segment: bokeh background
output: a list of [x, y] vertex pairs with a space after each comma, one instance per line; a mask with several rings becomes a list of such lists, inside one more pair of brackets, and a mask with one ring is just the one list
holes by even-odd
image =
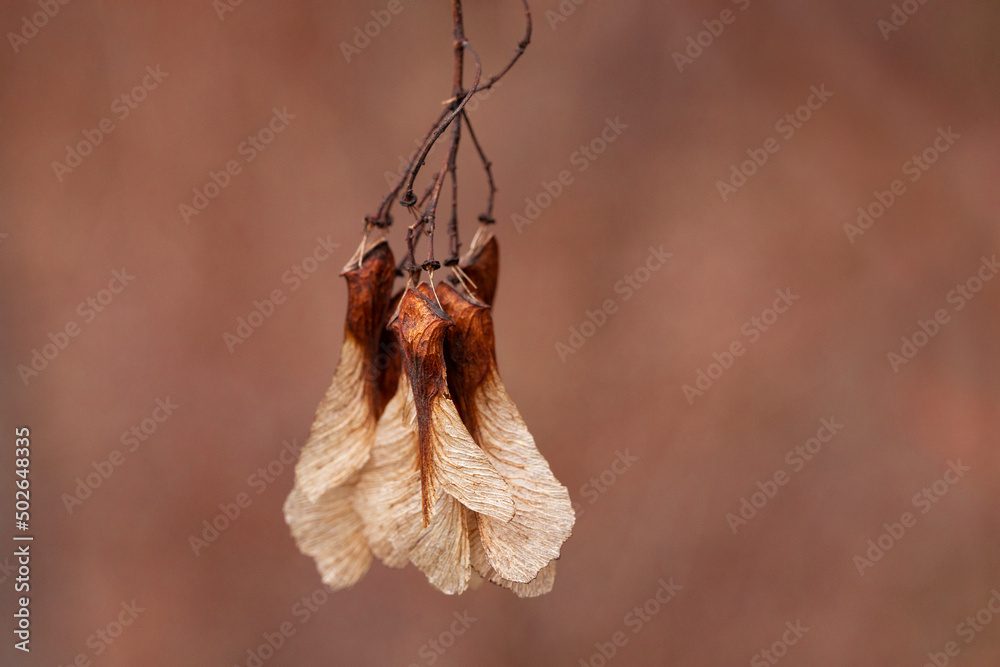
[[[201, 2], [72, 2], [32, 35], [0, 46], [0, 336], [3, 452], [2, 539], [11, 546], [14, 426], [29, 425], [32, 433], [32, 653], [12, 650], [12, 573], [3, 569], [3, 664], [69, 665], [81, 655], [99, 665], [255, 665], [252, 653], [286, 622], [296, 631], [264, 665], [771, 665], [759, 651], [773, 647], [787, 665], [848, 665], [999, 664], [1000, 622], [986, 606], [1000, 582], [999, 461], [1000, 281], [989, 282], [959, 311], [947, 296], [997, 253], [1000, 158], [1000, 5], [991, 1], [899, 2], [898, 30], [883, 33], [893, 2], [580, 2], [536, 0], [533, 44], [502, 85], [472, 105], [472, 120], [495, 165], [501, 278], [495, 312], [501, 373], [545, 456], [580, 508], [552, 594], [529, 601], [489, 585], [456, 598], [439, 594], [412, 567], [399, 572], [376, 565], [356, 587], [324, 597], [312, 561], [298, 553], [280, 514], [293, 474], [278, 458], [285, 441], [301, 444], [337, 361], [346, 303], [340, 271], [393, 173], [451, 93], [450, 8], [444, 0], [402, 0], [399, 13], [347, 61], [343, 49], [388, 3], [248, 0], [232, 6]], [[524, 29], [519, 3], [466, 0], [467, 33], [490, 73], [505, 63]], [[485, 196], [484, 182], [468, 140], [460, 157], [463, 231], [468, 240]], [[287, 300], [232, 353], [222, 337], [276, 288]], [[716, 185], [771, 136], [780, 148], [725, 202]], [[188, 540], [242, 492], [253, 502], [198, 556]], [[71, 321], [81, 330], [43, 371], [23, 382], [18, 368]], [[909, 362], [894, 369], [887, 357], [942, 307], [950, 317]], [[202, 212], [186, 221], [179, 210], [231, 159], [242, 168]], [[850, 240], [844, 229], [898, 178], [907, 188], [868, 230]], [[780, 470], [788, 480], [736, 534], [726, 518]], [[52, 166], [106, 117], [115, 127], [72, 172], [58, 175]], [[917, 521], [862, 575], [855, 560], [906, 511]], [[64, 497], [118, 449], [125, 461], [84, 501], [68, 512]], [[682, 391], [736, 340], [746, 352], [690, 402]], [[785, 456], [815, 435], [824, 417], [844, 426], [800, 471]], [[913, 183], [903, 164], [932, 145], [940, 127], [960, 137]], [[132, 452], [120, 439], [168, 398], [180, 407]], [[89, 322], [79, 308], [123, 268], [136, 278]], [[294, 117], [250, 163], [238, 147], [285, 108]], [[281, 276], [313, 254], [319, 237], [339, 246], [294, 292]], [[752, 342], [744, 330], [786, 288], [800, 299]], [[813, 85], [833, 93], [788, 139], [774, 125], [808, 101]], [[573, 180], [528, 226], [512, 222], [565, 169]], [[617, 309], [572, 355], [556, 351], [609, 298]], [[661, 247], [672, 256], [628, 298], [615, 286]], [[141, 83], [149, 66], [167, 74], [124, 119], [114, 100]], [[915, 505], [913, 497], [942, 478], [951, 461], [970, 468], [935, 504]], [[2, 32], [19, 33], [40, 4], [9, 0], [0, 7]], [[728, 24], [681, 71], [675, 58], [725, 11]], [[625, 616], [654, 596], [663, 579], [681, 591], [639, 625]], [[97, 637], [132, 600], [144, 611], [109, 644]], [[591, 161], [577, 152], [599, 137], [609, 118], [627, 126]], [[459, 636], [448, 636], [456, 613], [476, 620]], [[304, 619], [302, 597], [326, 600]], [[957, 627], [983, 608], [976, 633]], [[801, 638], [785, 633], [786, 622], [810, 628]], [[390, 238], [402, 253], [401, 223]]]

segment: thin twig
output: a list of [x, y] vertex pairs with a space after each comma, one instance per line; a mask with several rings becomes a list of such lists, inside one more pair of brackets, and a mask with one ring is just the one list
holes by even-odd
[[[407, 166], [396, 185], [390, 192], [386, 194], [379, 206], [374, 221], [375, 224], [382, 224], [386, 223], [390, 211], [396, 197], [406, 181], [412, 169], [420, 149], [419, 148], [413, 153]], [[421, 149], [424, 146], [447, 114], [449, 110], [447, 108], [442, 111], [424, 137], [420, 145]]]
[[482, 163], [487, 179], [489, 188], [489, 192], [486, 212], [480, 216], [479, 221], [486, 223], [490, 223], [494, 222], [493, 215], [494, 197], [497, 190], [492, 171], [492, 163], [486, 156], [474, 131], [467, 113], [463, 111], [463, 118], [468, 129], [471, 138]]
[[453, 21], [454, 53], [455, 65], [454, 70], [453, 93], [455, 99], [460, 98], [463, 92], [464, 50], [464, 45], [466, 41], [464, 30], [464, 21], [461, 0], [453, 0]]
[[481, 62], [475, 50], [466, 40], [462, 45], [473, 53], [476, 63], [476, 73], [472, 87], [450, 115], [437, 128], [433, 134], [431, 140], [424, 146], [419, 158], [411, 171], [406, 191], [400, 202], [404, 205], [410, 205], [409, 202], [416, 200], [412, 190], [415, 179], [433, 145], [451, 123], [460, 113], [475, 92], [482, 72]]
[[522, 0], [522, 4], [524, 8], [526, 20], [526, 28], [524, 36], [517, 46], [515, 54], [505, 67], [497, 74], [489, 78], [483, 85], [479, 87], [479, 90], [488, 90], [502, 78], [513, 66], [523, 54], [530, 43], [532, 28], [532, 18], [530, 9], [527, 0]]
[[450, 156], [448, 170], [452, 185], [451, 200], [451, 215], [449, 223], [449, 257], [445, 265], [454, 265], [458, 263], [461, 244], [459, 239], [458, 218], [458, 191], [457, 168], [457, 153], [461, 135], [462, 119], [460, 118], [455, 124], [453, 130], [452, 150]]
[[[410, 176], [406, 191], [400, 203], [409, 207], [418, 202], [412, 190], [413, 183], [432, 146], [448, 126], [461, 112], [465, 105], [475, 92], [480, 78], [482, 69], [480, 59], [477, 52], [466, 39], [463, 43], [463, 48], [468, 49], [474, 57], [476, 66], [476, 73], [472, 87], [462, 101], [438, 128], [431, 140], [425, 147]], [[425, 227], [428, 234], [428, 259], [422, 267], [430, 271], [437, 266], [433, 257], [434, 235], [434, 211], [430, 210], [430, 216], [426, 212], [421, 218], [421, 226]], [[412, 268], [414, 261], [412, 250], [416, 239], [412, 232], [408, 236], [408, 249], [407, 266]], [[446, 170], [452, 149], [458, 147], [450, 147], [442, 170]], [[437, 196], [431, 199], [431, 204], [436, 208]], [[442, 178], [437, 184], [438, 195]], [[452, 0], [459, 4], [461, 0]]]
[[424, 264], [425, 269], [432, 271], [439, 266], [434, 257], [434, 234], [436, 227], [436, 211], [438, 202], [447, 171], [449, 156], [446, 155], [442, 169], [438, 178], [435, 183], [434, 191], [423, 217], [426, 222], [426, 232], [429, 238], [427, 259]]
[[418, 208], [422, 208], [425, 204], [437, 186], [438, 181], [443, 177], [443, 172], [440, 171], [435, 174], [424, 193], [419, 200], [416, 206]]
[[[476, 51], [465, 37], [462, 0], [452, 0], [455, 65], [452, 96], [410, 159], [398, 182], [381, 202], [374, 217], [368, 216], [365, 220], [365, 235], [375, 226], [384, 229], [392, 223], [390, 214], [393, 203], [405, 186], [400, 202], [414, 215], [415, 221], [407, 228], [406, 243], [408, 252], [398, 268], [410, 274], [411, 281], [419, 267], [431, 273], [441, 265], [434, 260], [434, 236], [437, 208], [445, 179], [450, 178], [452, 186], [451, 197], [451, 218], [449, 223], [450, 255], [446, 265], [456, 264], [459, 256], [457, 156], [463, 119], [469, 128], [469, 132], [487, 177], [489, 192], [486, 212], [478, 217], [482, 224], [476, 234], [476, 240], [480, 237], [483, 227], [493, 222], [493, 211], [496, 188], [492, 171], [492, 166], [476, 136], [465, 108], [470, 99], [479, 91], [489, 89], [501, 79], [521, 57], [530, 43], [532, 28], [532, 16], [527, 0], [521, 0], [525, 14], [525, 32], [513, 56], [503, 69], [480, 85], [482, 78], [482, 63]], [[413, 190], [416, 179], [434, 145], [450, 125], [452, 134], [442, 167], [431, 180], [423, 196], [418, 200]], [[463, 81], [464, 59], [466, 48], [471, 52], [475, 60], [475, 76], [470, 90], [464, 90]], [[414, 249], [421, 234], [428, 235], [428, 260], [420, 267], [415, 266]], [[422, 214], [417, 211], [426, 204]]]

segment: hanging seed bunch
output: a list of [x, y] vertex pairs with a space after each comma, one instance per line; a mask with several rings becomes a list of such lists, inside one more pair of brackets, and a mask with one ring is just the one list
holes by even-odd
[[[525, 598], [544, 594], [554, 586], [555, 563], [575, 521], [568, 492], [553, 475], [502, 382], [497, 367], [491, 310], [497, 286], [499, 255], [492, 214], [495, 189], [491, 167], [463, 108], [473, 95], [497, 83], [522, 55], [530, 40], [532, 15], [525, 0], [526, 32], [510, 62], [497, 74], [482, 82], [480, 59], [465, 37], [461, 0], [453, 0], [455, 76], [452, 94], [399, 181], [365, 221], [361, 245], [342, 273], [348, 288], [347, 317], [341, 355], [332, 383], [322, 400], [296, 468], [295, 484], [284, 506], [285, 517], [300, 551], [314, 558], [325, 583], [335, 590], [353, 585], [366, 573], [374, 557], [397, 569], [412, 563], [442, 592], [456, 594], [484, 578]], [[458, 214], [457, 155], [463, 131], [471, 138], [489, 186], [488, 202], [468, 251], [460, 257]], [[449, 256], [443, 264], [453, 275], [435, 286], [434, 234], [439, 200], [446, 181], [450, 184]], [[397, 267], [386, 237], [396, 199], [414, 218], [406, 234], [406, 255]], [[432, 147], [447, 131], [449, 138], [441, 166], [419, 199], [413, 186]], [[462, 85], [466, 51], [475, 59], [475, 75], [470, 89]], [[427, 259], [417, 266], [414, 256], [419, 240], [426, 239]], [[405, 288], [393, 293], [396, 277], [405, 278]]]

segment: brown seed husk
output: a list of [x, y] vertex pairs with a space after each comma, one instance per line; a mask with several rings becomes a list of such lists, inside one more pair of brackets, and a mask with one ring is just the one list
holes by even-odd
[[309, 500], [316, 503], [325, 492], [344, 483], [361, 469], [370, 454], [382, 394], [378, 387], [378, 374], [371, 371], [372, 364], [387, 317], [392, 284], [395, 274], [394, 259], [387, 243], [381, 241], [366, 253], [360, 266], [346, 268], [343, 273], [348, 283], [348, 312], [341, 354], [332, 384], [317, 408], [316, 416], [296, 467], [296, 485]]
[[388, 328], [388, 320], [395, 311], [404, 291], [399, 290], [391, 299], [387, 306], [380, 333], [378, 348], [373, 361], [369, 366], [369, 371], [377, 377], [377, 391], [375, 395], [375, 412], [376, 420], [380, 417], [395, 394], [398, 388], [401, 372], [400, 348], [395, 332]]
[[536, 579], [542, 569], [559, 556], [561, 547], [571, 533], [575, 518], [567, 489], [556, 480], [503, 384], [496, 367], [493, 327], [489, 308], [483, 304], [466, 298], [450, 286], [442, 283], [436, 289], [442, 305], [455, 323], [447, 332], [446, 357], [449, 383], [463, 421], [491, 464], [509, 484], [515, 505], [515, 516], [508, 522], [488, 516], [478, 516], [478, 530], [486, 556], [500, 578], [519, 583], [527, 583]]
[[476, 285], [472, 290], [477, 298], [487, 305], [492, 306], [494, 302], [497, 287], [499, 264], [499, 252], [496, 238], [491, 232], [486, 242], [473, 249], [461, 262], [460, 266], [465, 273]]
[[443, 351], [444, 335], [451, 321], [438, 306], [429, 286], [421, 285], [416, 288], [408, 287], [401, 301], [399, 311], [392, 324], [401, 342], [403, 366], [411, 386], [416, 414], [424, 526], [428, 526], [438, 498], [438, 489], [443, 490], [471, 510], [508, 522], [514, 515], [514, 504], [507, 484], [474, 441], [462, 421], [449, 393]]

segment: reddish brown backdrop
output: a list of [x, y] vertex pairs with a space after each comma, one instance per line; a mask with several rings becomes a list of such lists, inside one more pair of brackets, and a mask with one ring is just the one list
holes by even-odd
[[[1000, 9], [995, 2], [904, 2], [891, 33], [893, 2], [535, 2], [535, 38], [520, 66], [471, 113], [497, 172], [502, 272], [495, 313], [501, 373], [540, 446], [581, 510], [551, 595], [526, 601], [489, 586], [453, 599], [431, 589], [417, 571], [374, 567], [355, 588], [334, 594], [305, 622], [292, 607], [321, 586], [313, 563], [296, 551], [280, 512], [293, 478], [288, 467], [266, 484], [247, 478], [278, 457], [284, 440], [301, 444], [337, 361], [346, 294], [338, 274], [387, 181], [450, 93], [450, 16], [444, 0], [409, 0], [348, 63], [342, 50], [388, 3], [247, 0], [222, 15], [203, 2], [71, 2], [29, 37], [0, 45], [0, 314], [2, 325], [2, 543], [11, 544], [14, 426], [29, 425], [32, 433], [32, 654], [12, 650], [12, 575], [4, 571], [4, 664], [69, 665], [80, 652], [100, 665], [245, 665], [264, 638], [287, 622], [296, 630], [265, 665], [596, 665], [621, 630], [610, 665], [738, 665], [783, 639], [786, 621], [810, 628], [781, 658], [788, 665], [922, 665], [955, 641], [955, 665], [995, 665], [1000, 657], [1000, 618], [970, 636], [956, 626], [985, 607], [1000, 583], [997, 459], [1000, 281], [987, 282], [959, 311], [947, 295], [998, 253]], [[491, 72], [507, 59], [522, 30], [519, 3], [466, 0], [467, 32]], [[287, 299], [231, 354], [222, 337], [275, 288]], [[188, 539], [244, 491], [253, 503], [196, 557]], [[462, 154], [463, 229], [469, 233], [486, 191], [469, 145]], [[242, 167], [202, 212], [186, 221], [178, 209], [233, 159]], [[17, 368], [73, 321], [80, 332], [26, 385]], [[116, 450], [125, 460], [70, 514], [63, 497]], [[844, 428], [799, 470], [784, 458], [831, 417]], [[179, 407], [133, 452], [120, 439], [167, 397]], [[318, 236], [339, 246], [294, 292], [281, 276], [314, 252]], [[915, 520], [862, 575], [855, 559], [907, 511]], [[285, 108], [294, 117], [250, 163], [238, 146]], [[888, 357], [942, 308], [947, 318], [908, 362], [893, 368]], [[114, 129], [68, 174], [52, 166], [108, 117]], [[670, 579], [682, 590], [636, 631], [627, 614]], [[897, 178], [906, 190], [860, 235], [844, 231]], [[615, 285], [661, 247], [672, 256], [629, 298]], [[610, 298], [614, 312], [565, 360], [556, 349]], [[741, 329], [787, 289], [799, 299], [755, 338]], [[77, 308], [123, 269], [136, 277], [99, 313]], [[142, 82], [149, 66], [167, 74], [125, 118], [114, 100]], [[133, 601], [143, 610], [109, 647], [90, 637]], [[0, 9], [1, 31], [19, 33], [41, 6], [11, 0]], [[716, 184], [766, 146], [767, 161], [723, 200]], [[573, 179], [528, 226], [512, 222], [565, 171]], [[777, 491], [735, 535], [726, 517], [762, 487]], [[940, 128], [952, 141], [914, 182], [903, 164], [933, 144]], [[930, 505], [913, 498], [941, 478], [952, 461], [970, 469]], [[812, 86], [829, 94], [791, 136], [778, 121], [810, 100]], [[591, 162], [576, 152], [599, 137], [610, 118], [618, 133]], [[700, 369], [718, 376], [701, 396], [684, 397]], [[447, 636], [456, 612], [476, 619], [461, 636]], [[725, 352], [735, 340], [745, 352], [728, 363]], [[607, 473], [624, 452], [638, 461]], [[695, 54], [679, 71], [675, 53]]]

